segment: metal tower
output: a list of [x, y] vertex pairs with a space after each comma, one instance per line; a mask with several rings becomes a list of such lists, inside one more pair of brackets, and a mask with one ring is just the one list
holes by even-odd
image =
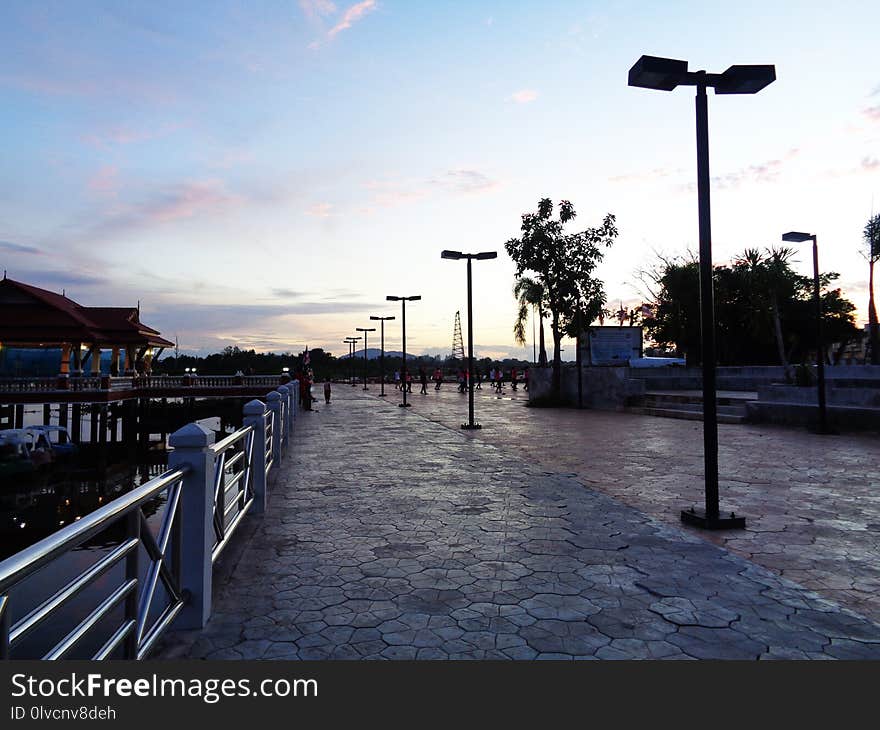
[[452, 358], [464, 361], [465, 357], [460, 317], [460, 311], [456, 311], [455, 315], [453, 341], [452, 348]]

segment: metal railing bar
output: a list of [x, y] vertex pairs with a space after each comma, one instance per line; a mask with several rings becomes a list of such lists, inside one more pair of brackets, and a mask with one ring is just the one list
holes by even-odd
[[56, 610], [73, 598], [95, 580], [120, 562], [132, 549], [136, 549], [138, 545], [138, 540], [132, 538], [124, 542], [67, 584], [62, 588], [14, 624], [9, 635], [10, 646], [15, 644], [52, 614]]
[[241, 480], [245, 475], [245, 471], [240, 471], [230, 477], [226, 484], [225, 492], [224, 496], [228, 494], [233, 488], [236, 488]]
[[93, 660], [104, 660], [127, 638], [136, 627], [136, 622], [131, 620], [121, 625], [101, 648], [93, 657]]
[[215, 444], [213, 444], [211, 448], [216, 455], [220, 453], [239, 440], [248, 432], [253, 430], [251, 426], [246, 426], [236, 431]]
[[76, 547], [107, 528], [110, 524], [159, 494], [170, 484], [186, 475], [190, 469], [185, 467], [172, 470], [112, 500], [102, 507], [52, 534], [23, 550], [0, 562], [0, 593], [5, 593], [8, 587], [47, 564], [56, 557]]
[[137, 588], [137, 580], [130, 580], [121, 585], [109, 596], [102, 601], [94, 610], [48, 653], [42, 658], [46, 660], [56, 660], [64, 657], [86, 634], [92, 628], [124, 599], [131, 591]]
[[[224, 510], [224, 518], [228, 516], [231, 511], [238, 506], [238, 497], [227, 504]], [[228, 533], [228, 527], [227, 529], [227, 535]]]
[[8, 594], [0, 597], [0, 660], [5, 660], [9, 658], [9, 633], [10, 625], [9, 598]]
[[185, 601], [181, 599], [169, 605], [160, 617], [146, 634], [138, 650], [137, 659], [140, 660], [144, 658], [152, 648], [155, 642], [176, 617], [185, 604]]
[[234, 532], [240, 521], [246, 514], [253, 503], [253, 498], [250, 498], [245, 504], [241, 510], [229, 525], [226, 532], [226, 537], [215, 545], [212, 551], [212, 563], [215, 562], [223, 550], [229, 542], [229, 539]]
[[227, 471], [231, 469], [240, 461], [244, 458], [244, 451], [238, 451], [230, 458], [228, 458], [225, 464], [225, 467]]

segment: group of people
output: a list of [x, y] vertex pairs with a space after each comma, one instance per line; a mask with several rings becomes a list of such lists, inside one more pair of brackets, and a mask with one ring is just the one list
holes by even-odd
[[[503, 385], [505, 381], [505, 373], [501, 367], [493, 367], [484, 375], [479, 369], [475, 369], [475, 383], [474, 388], [481, 390], [484, 379], [499, 393], [503, 391]], [[413, 374], [407, 370], [404, 376], [399, 370], [394, 372], [393, 378], [396, 389], [412, 393]], [[520, 373], [517, 368], [513, 366], [507, 379], [510, 383], [512, 390], [518, 390], [518, 384], [522, 382], [527, 392], [529, 388], [529, 369], [525, 368], [520, 382]], [[469, 371], [462, 368], [457, 373], [458, 392], [463, 393], [468, 391], [470, 378]], [[418, 367], [418, 378], [421, 386], [420, 394], [427, 394], [428, 374], [424, 367]], [[430, 379], [434, 381], [434, 390], [439, 392], [444, 380], [442, 369], [438, 367], [434, 371]]]

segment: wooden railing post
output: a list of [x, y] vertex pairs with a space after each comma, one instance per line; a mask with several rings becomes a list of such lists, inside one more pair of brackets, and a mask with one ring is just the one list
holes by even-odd
[[184, 478], [181, 499], [181, 516], [183, 523], [181, 533], [181, 589], [188, 594], [187, 604], [182, 610], [175, 623], [176, 628], [183, 629], [203, 628], [211, 614], [212, 588], [212, 554], [214, 543], [213, 515], [215, 506], [214, 493], [214, 455], [211, 448], [214, 442], [214, 433], [195, 423], [190, 423], [169, 436], [169, 444], [173, 449], [168, 456], [168, 465], [171, 470], [186, 464], [191, 469]]
[[250, 467], [254, 499], [252, 508], [255, 514], [263, 514], [266, 509], [268, 495], [266, 474], [265, 427], [266, 406], [261, 400], [252, 400], [243, 407], [243, 425], [253, 427], [253, 436]]

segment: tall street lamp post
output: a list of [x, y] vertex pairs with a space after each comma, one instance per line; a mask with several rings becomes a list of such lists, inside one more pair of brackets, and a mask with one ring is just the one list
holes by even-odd
[[790, 232], [782, 235], [782, 240], [786, 242], [802, 243], [808, 240], [812, 240], [814, 300], [816, 323], [817, 353], [817, 370], [818, 434], [832, 434], [835, 432], [828, 426], [827, 413], [825, 375], [824, 362], [825, 356], [823, 332], [823, 317], [820, 286], [817, 239], [817, 235], [800, 232]]
[[400, 301], [402, 306], [402, 339], [403, 361], [401, 375], [401, 384], [403, 388], [403, 402], [398, 406], [403, 407], [411, 407], [411, 404], [407, 403], [407, 381], [406, 376], [407, 372], [406, 353], [406, 327], [405, 306], [407, 301], [416, 301], [421, 300], [421, 295], [408, 296], [410, 297], [388, 295], [385, 300], [392, 301]]
[[456, 251], [443, 250], [440, 258], [454, 260], [467, 259], [467, 291], [468, 313], [468, 347], [469, 375], [468, 379], [469, 401], [469, 423], [460, 425], [464, 429], [480, 429], [481, 425], [474, 423], [474, 386], [475, 378], [473, 348], [472, 288], [472, 259], [484, 260], [497, 258], [497, 252], [484, 252], [473, 254], [464, 253]]
[[388, 316], [384, 317], [378, 316], [370, 316], [370, 320], [380, 321], [380, 334], [381, 338], [380, 353], [380, 379], [381, 387], [380, 397], [385, 397], [386, 395], [384, 391], [384, 379], [385, 375], [384, 366], [384, 321], [390, 320], [394, 320], [395, 316]]
[[353, 337], [349, 336], [345, 341], [349, 343], [350, 349], [349, 367], [350, 375], [350, 384], [353, 388], [356, 386], [354, 372], [354, 347], [357, 341], [361, 339], [360, 337]]
[[364, 379], [363, 390], [368, 390], [367, 381], [368, 354], [367, 350], [368, 332], [375, 332], [377, 328], [356, 328], [356, 331], [360, 331], [364, 333]]
[[729, 517], [720, 515], [718, 489], [718, 450], [715, 351], [715, 326], [712, 273], [707, 87], [713, 87], [716, 94], [755, 94], [776, 79], [774, 65], [733, 65], [720, 75], [701, 71], [688, 72], [688, 62], [644, 55], [629, 70], [628, 82], [630, 86], [666, 91], [670, 91], [681, 85], [696, 86], [696, 119], [699, 231], [701, 330], [705, 491], [705, 511], [693, 509], [682, 511], [681, 518], [684, 523], [708, 529], [745, 528], [745, 517], [736, 517], [732, 511]]

